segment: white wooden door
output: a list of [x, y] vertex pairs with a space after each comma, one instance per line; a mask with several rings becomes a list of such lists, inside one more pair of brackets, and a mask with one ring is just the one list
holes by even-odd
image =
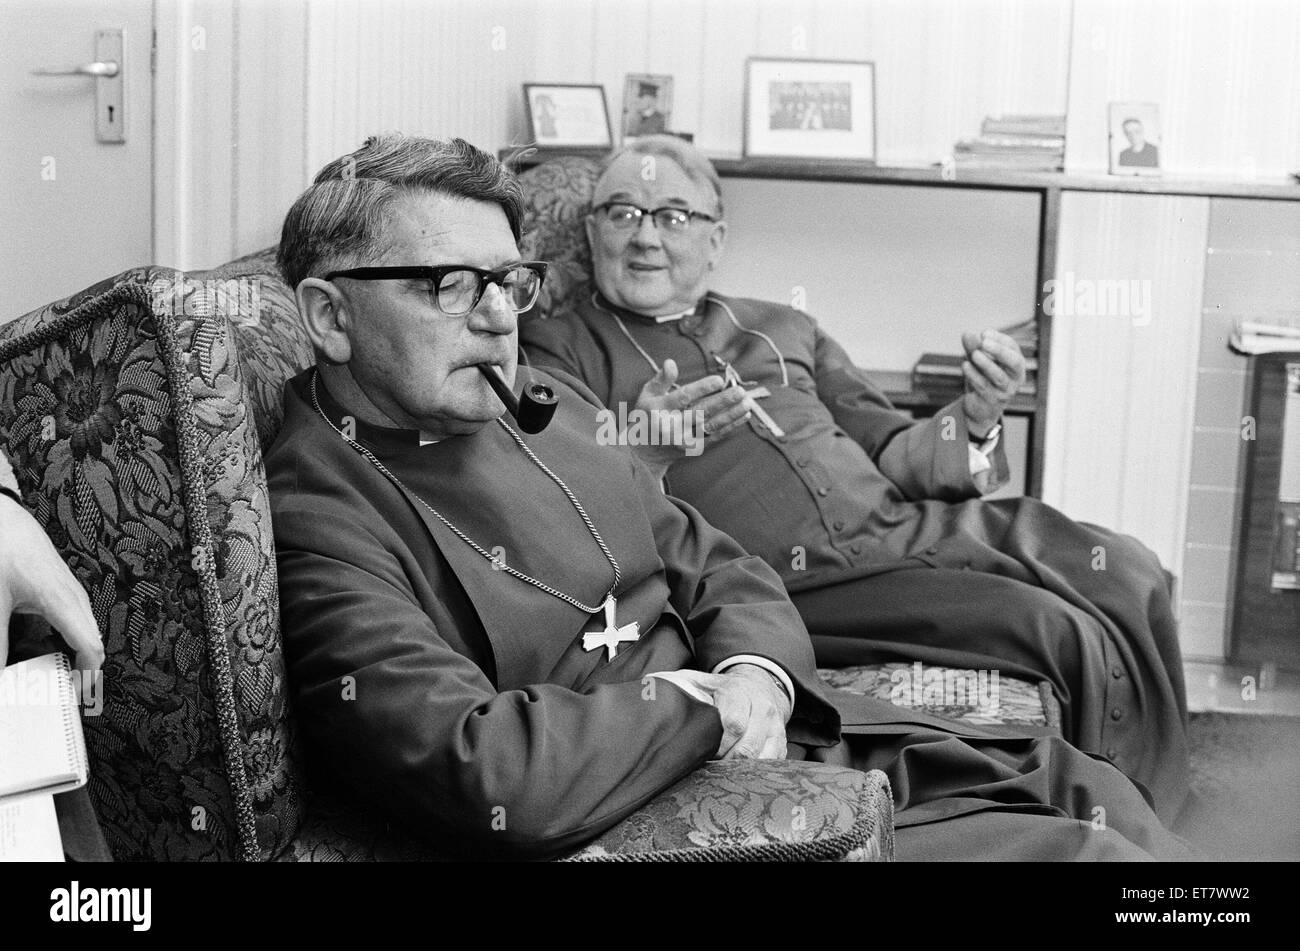
[[[152, 263], [152, 78], [150, 62], [153, 26], [152, 0], [0, 0], [0, 324], [131, 266]], [[62, 68], [94, 62], [96, 30], [124, 29], [125, 142], [109, 144], [96, 141], [96, 79], [89, 76], [34, 76], [33, 69]]]

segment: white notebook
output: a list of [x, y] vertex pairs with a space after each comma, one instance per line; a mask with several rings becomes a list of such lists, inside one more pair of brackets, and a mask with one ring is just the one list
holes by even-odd
[[63, 862], [64, 857], [53, 794], [37, 793], [26, 795], [12, 796], [0, 799], [0, 862]]
[[88, 767], [76, 687], [68, 659], [61, 653], [52, 653], [6, 667], [0, 674], [0, 797], [38, 792], [53, 794], [77, 788], [87, 783]]

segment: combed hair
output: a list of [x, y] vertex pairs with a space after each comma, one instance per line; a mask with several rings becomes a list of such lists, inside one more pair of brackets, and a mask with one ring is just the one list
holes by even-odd
[[598, 178], [603, 177], [614, 162], [627, 153], [668, 158], [678, 165], [692, 181], [710, 189], [715, 197], [716, 213], [720, 219], [723, 215], [723, 208], [720, 179], [714, 167], [706, 156], [691, 144], [676, 136], [665, 134], [653, 134], [638, 138], [607, 155], [600, 166]]
[[459, 138], [443, 141], [391, 133], [369, 137], [360, 149], [327, 163], [287, 213], [276, 261], [286, 282], [294, 289], [306, 277], [319, 276], [332, 270], [372, 264], [391, 249], [387, 227], [393, 200], [406, 192], [427, 191], [499, 205], [505, 213], [516, 242], [521, 235], [524, 206], [523, 191], [513, 176], [496, 158]]

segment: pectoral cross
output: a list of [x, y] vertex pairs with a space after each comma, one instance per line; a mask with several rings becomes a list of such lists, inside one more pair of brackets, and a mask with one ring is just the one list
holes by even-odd
[[603, 647], [608, 649], [607, 660], [611, 661], [615, 658], [620, 642], [636, 642], [639, 637], [639, 624], [634, 622], [618, 628], [615, 617], [616, 602], [611, 592], [604, 603], [605, 627], [603, 631], [583, 633], [583, 650], [592, 651]]
[[746, 390], [746, 396], [742, 404], [750, 412], [776, 437], [784, 437], [784, 432], [768, 414], [757, 404], [757, 399], [770, 396], [770, 392], [766, 387], [758, 386], [747, 388], [746, 384], [741, 378], [738, 372], [731, 363], [722, 359], [718, 354], [714, 353], [713, 358], [723, 370], [724, 382], [729, 387], [734, 385]]

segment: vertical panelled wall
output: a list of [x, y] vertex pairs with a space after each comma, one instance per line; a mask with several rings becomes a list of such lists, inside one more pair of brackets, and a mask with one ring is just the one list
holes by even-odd
[[307, 0], [166, 0], [155, 5], [155, 28], [158, 34], [155, 88], [155, 240], [157, 263], [189, 269], [209, 267], [276, 242], [283, 215], [308, 179], [305, 151], [309, 115], [306, 108]]
[[675, 77], [674, 128], [692, 132], [706, 151], [740, 153], [745, 57], [752, 55], [873, 60], [877, 65], [878, 159], [885, 164], [930, 163], [949, 155], [956, 139], [977, 133], [982, 116], [996, 112], [1062, 112], [1066, 105], [1070, 4], [1035, 0], [178, 0], [159, 4], [159, 76], [178, 76], [176, 83], [160, 83], [158, 149], [164, 186], [158, 210], [159, 260], [187, 267], [212, 265], [274, 242], [284, 211], [317, 168], [379, 129], [462, 136], [490, 150], [527, 140], [520, 85], [527, 81], [603, 84], [616, 128], [628, 72], [662, 72]]
[[[1185, 654], [1215, 658], [1223, 656], [1237, 499], [1233, 427], [1243, 409], [1241, 361], [1227, 353], [1221, 274], [1240, 260], [1257, 261], [1263, 250], [1234, 231], [1235, 258], [1216, 261], [1213, 247], [1206, 262], [1211, 203], [1208, 199], [1067, 193], [1063, 202], [1059, 273], [1096, 281], [1151, 278], [1153, 321], [1146, 329], [1106, 316], [1055, 318], [1043, 497], [1073, 516], [1101, 522], [1143, 539], [1180, 578], [1178, 606]], [[1107, 106], [1110, 101], [1148, 101], [1160, 104], [1163, 129], [1161, 152], [1165, 171], [1206, 176], [1277, 177], [1295, 168], [1300, 151], [1300, 5], [1284, 0], [1140, 0], [1073, 0], [1068, 107], [1067, 171], [1094, 172], [1107, 170]], [[1272, 202], [1244, 202], [1262, 228]], [[1217, 205], [1213, 219], [1222, 232], [1226, 218]]]
[[675, 77], [674, 128], [695, 133], [697, 144], [710, 152], [741, 152], [745, 60], [748, 55], [871, 60], [877, 63], [879, 157], [883, 163], [933, 162], [950, 153], [955, 139], [977, 132], [981, 117], [989, 111], [1061, 111], [1065, 107], [1069, 4], [1012, 0], [481, 0], [313, 0], [308, 5], [308, 113], [313, 119], [307, 154], [312, 165], [334, 155], [377, 126], [461, 135], [487, 148], [526, 141], [520, 86], [523, 82], [598, 83], [605, 87], [611, 118], [617, 126], [627, 72], [661, 72]]
[[1205, 198], [1066, 192], [1062, 204], [1053, 325], [1043, 499], [1074, 517], [1101, 524], [1140, 538], [1176, 576], [1182, 574], [1188, 475], [1190, 465], [1209, 199]]
[[1300, 4], [1289, 0], [1074, 0], [1067, 137], [1067, 171], [1107, 171], [1107, 106], [1112, 101], [1154, 102], [1160, 106], [1163, 133], [1160, 144], [1162, 166], [1168, 171], [1206, 176], [1277, 177], [1295, 169], [1300, 151]]

